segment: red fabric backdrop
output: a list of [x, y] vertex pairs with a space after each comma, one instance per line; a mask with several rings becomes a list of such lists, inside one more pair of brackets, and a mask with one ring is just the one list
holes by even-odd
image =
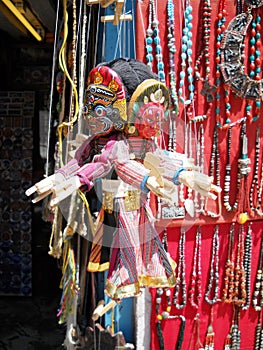
[[[220, 297], [224, 284], [224, 270], [227, 257], [230, 223], [236, 221], [236, 214], [226, 212], [222, 203], [222, 214], [217, 220], [201, 215], [184, 221], [180, 220], [169, 221], [163, 220], [157, 223], [160, 228], [167, 227], [169, 251], [174, 260], [178, 263], [178, 245], [180, 234], [180, 228], [183, 224], [189, 228], [186, 233], [186, 275], [187, 293], [189, 289], [189, 283], [191, 279], [195, 238], [197, 226], [201, 225], [202, 241], [201, 261], [202, 269], [202, 303], [198, 312], [200, 316], [200, 339], [203, 344], [205, 337], [210, 316], [210, 307], [204, 300], [205, 289], [208, 282], [212, 240], [215, 225], [219, 223], [220, 248], [219, 252], [220, 264]], [[215, 350], [222, 349], [231, 325], [233, 314], [233, 305], [219, 302], [214, 307], [214, 317], [213, 326], [215, 333]], [[253, 349], [255, 329], [258, 319], [258, 314], [251, 305], [247, 311], [240, 310], [241, 350]], [[145, 32], [148, 25], [148, 10], [149, 0], [138, 1], [137, 8], [136, 30], [137, 36], [137, 58], [145, 62]], [[251, 293], [254, 287], [262, 234], [262, 219], [257, 216], [249, 219], [252, 223], [252, 237], [253, 241], [252, 252]], [[231, 178], [230, 203], [232, 202], [237, 190], [237, 173], [238, 165], [237, 161], [240, 155], [240, 143], [239, 138], [240, 124], [236, 124], [232, 131], [231, 156], [232, 169]], [[183, 345], [182, 349], [200, 349], [196, 346], [196, 337], [190, 347], [190, 342], [196, 310], [187, 301], [187, 306], [181, 311], [172, 307], [171, 315], [184, 315], [186, 319], [186, 327]], [[169, 76], [167, 66], [168, 61], [166, 11], [167, 0], [163, 1], [156, 1], [158, 14], [159, 26], [165, 66], [166, 77]], [[210, 46], [211, 84], [215, 83], [215, 62], [216, 22], [220, 0], [211, 0], [212, 11], [211, 16], [211, 29]], [[213, 103], [211, 116], [203, 122], [205, 137], [205, 167], [207, 173], [210, 165], [211, 147], [215, 122], [215, 99]], [[180, 52], [183, 15], [182, 1], [174, 0], [175, 10], [175, 35], [177, 52], [175, 56], [177, 76], [180, 69]], [[195, 62], [195, 53], [201, 34], [202, 0], [192, 0], [191, 4], [193, 8], [193, 62]], [[178, 334], [178, 330], [180, 322], [176, 319], [170, 319], [162, 322], [162, 326], [165, 342], [165, 349], [174, 349]], [[256, 128], [261, 126], [261, 117], [258, 121], [247, 124], [248, 146], [248, 154], [251, 160], [252, 171], [254, 166]], [[226, 151], [227, 129], [219, 129], [219, 142], [221, 177], [221, 187], [224, 187], [224, 176], [226, 161]], [[243, 117], [245, 112], [245, 101], [231, 93], [230, 101], [231, 105], [231, 122], [236, 121]], [[152, 289], [153, 303], [151, 329], [151, 350], [159, 350], [156, 328], [156, 318], [154, 301], [156, 289]], [[203, 114], [205, 110], [204, 98], [200, 93], [200, 83], [196, 87], [198, 91], [195, 102], [196, 115]], [[236, 14], [236, 2], [226, 0], [225, 5], [227, 16], [226, 26]], [[179, 125], [184, 125], [183, 107], [179, 104], [180, 111], [177, 121]], [[178, 139], [178, 150], [184, 141], [179, 130]], [[251, 186], [253, 171], [248, 175], [248, 189]], [[236, 224], [235, 249], [237, 245], [237, 231], [240, 224]], [[260, 7], [259, 12], [263, 17], [263, 11]], [[224, 109], [221, 117], [225, 120]], [[261, 141], [262, 146], [262, 131], [260, 127]], [[247, 232], [248, 222], [244, 226]]]

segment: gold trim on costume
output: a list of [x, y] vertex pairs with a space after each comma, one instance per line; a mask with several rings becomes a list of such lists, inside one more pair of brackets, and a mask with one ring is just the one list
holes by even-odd
[[140, 285], [146, 287], [146, 286], [151, 287], [157, 288], [160, 287], [164, 288], [165, 287], [174, 287], [176, 283], [176, 279], [174, 275], [172, 275], [168, 278], [165, 276], [139, 276], [139, 279]]
[[87, 271], [92, 272], [101, 272], [105, 271], [109, 269], [109, 262], [103, 263], [102, 264], [93, 262], [88, 262]]
[[114, 192], [104, 191], [103, 190], [102, 206], [105, 211], [111, 214], [113, 211]]
[[106, 280], [106, 286], [105, 291], [106, 295], [113, 299], [119, 299], [136, 296], [140, 295], [140, 287], [152, 287], [156, 288], [161, 287], [163, 288], [166, 287], [170, 288], [175, 286], [176, 282], [176, 277], [173, 275], [168, 278], [165, 276], [160, 277], [150, 276], [139, 276], [139, 282], [131, 284], [118, 287], [112, 283], [108, 280]]
[[131, 284], [118, 287], [112, 283], [108, 280], [106, 280], [106, 283], [105, 294], [112, 299], [119, 299], [136, 296], [141, 294], [139, 282], [138, 282]]
[[[125, 211], [128, 211], [139, 210], [140, 206], [140, 191], [138, 190], [126, 190], [128, 191], [124, 191], [122, 196], [124, 200], [124, 207]], [[111, 214], [113, 211], [115, 198], [113, 197], [117, 194], [115, 192], [105, 191], [103, 191], [102, 205], [104, 210]]]

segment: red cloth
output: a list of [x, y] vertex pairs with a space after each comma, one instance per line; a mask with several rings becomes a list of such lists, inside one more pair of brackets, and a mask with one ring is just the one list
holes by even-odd
[[[186, 279], [188, 292], [191, 275], [195, 237], [197, 225], [201, 225], [202, 239], [202, 291], [203, 297], [209, 278], [209, 268], [214, 224], [219, 223], [220, 250], [219, 254], [220, 260], [220, 290], [222, 294], [225, 263], [227, 258], [228, 240], [230, 222], [236, 219], [235, 214], [226, 212], [222, 202], [222, 217], [214, 219], [200, 215], [193, 219], [182, 221], [174, 220], [158, 222], [158, 228], [167, 226], [169, 251], [172, 257], [178, 263], [178, 255], [177, 251], [180, 234], [180, 226], [187, 223], [190, 228], [186, 235]], [[233, 306], [220, 302], [214, 308], [215, 350], [223, 349], [223, 344], [232, 324]], [[240, 311], [241, 350], [251, 350], [254, 345], [254, 337], [258, 316], [253, 307], [250, 307], [248, 311]], [[148, 10], [149, 0], [138, 2], [137, 7], [136, 25], [137, 43], [136, 49], [137, 59], [145, 61], [145, 34], [148, 24]], [[237, 181], [238, 159], [240, 155], [240, 124], [232, 128], [231, 161], [232, 166], [231, 177], [230, 203], [233, 203], [237, 190]], [[168, 80], [168, 61], [167, 37], [166, 10], [167, 0], [165, 1], [157, 1], [160, 36], [166, 76]], [[262, 221], [260, 217], [254, 217], [252, 225], [253, 234], [251, 288], [254, 288], [255, 278], [259, 254], [262, 231]], [[175, 57], [176, 71], [178, 76], [181, 68], [180, 62], [183, 14], [183, 1], [174, 0], [175, 10], [175, 43], [177, 50]], [[203, 122], [204, 127], [205, 145], [204, 155], [205, 159], [205, 173], [209, 172], [211, 151], [215, 121], [215, 99], [213, 103], [211, 116]], [[211, 84], [215, 84], [215, 61], [216, 23], [219, 6], [219, 0], [211, 0], [211, 31], [210, 40]], [[201, 36], [202, 1], [191, 1], [193, 20], [193, 62], [195, 62], [195, 53]], [[185, 335], [182, 350], [189, 350], [190, 337], [193, 331], [193, 324], [196, 311], [188, 302], [186, 308], [181, 311], [172, 307], [171, 314], [183, 314], [186, 318], [186, 324]], [[162, 326], [166, 350], [174, 349], [180, 324], [179, 320], [172, 320], [162, 321]], [[247, 125], [248, 145], [248, 154], [252, 161], [251, 166], [251, 171], [247, 179], [248, 191], [251, 185], [254, 165], [256, 128], [260, 125], [260, 120]], [[221, 187], [224, 188], [224, 176], [226, 161], [227, 129], [219, 129], [219, 140]], [[231, 111], [231, 121], [235, 122], [244, 116], [246, 101], [231, 93], [230, 97]], [[200, 339], [204, 344], [210, 313], [210, 306], [203, 300], [199, 311], [200, 317]], [[182, 105], [179, 105], [179, 116], [177, 120], [178, 127], [177, 134], [177, 152], [184, 148], [184, 116]], [[155, 324], [156, 320], [154, 298], [156, 290], [152, 289], [153, 303], [151, 325], [151, 350], [159, 350]], [[204, 115], [204, 98], [201, 94], [202, 83], [198, 82], [195, 104], [195, 115]], [[236, 14], [236, 3], [226, 1], [227, 20], [226, 26]], [[221, 96], [222, 119], [225, 120], [224, 95]], [[263, 7], [258, 11], [262, 18]], [[194, 349], [195, 339], [190, 349]], [[209, 205], [213, 206], [210, 200]]]

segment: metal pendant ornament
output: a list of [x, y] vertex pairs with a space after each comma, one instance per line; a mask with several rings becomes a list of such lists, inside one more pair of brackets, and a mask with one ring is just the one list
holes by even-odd
[[253, 18], [252, 13], [251, 15], [252, 8], [256, 8], [262, 6], [263, 0], [253, 1], [246, 1], [246, 4], [249, 6], [246, 12], [238, 15], [231, 20], [224, 34], [221, 44], [221, 62], [220, 67], [224, 81], [234, 93], [244, 99], [253, 100], [263, 99], [263, 89], [262, 78], [252, 79], [244, 70], [244, 53], [246, 33]]

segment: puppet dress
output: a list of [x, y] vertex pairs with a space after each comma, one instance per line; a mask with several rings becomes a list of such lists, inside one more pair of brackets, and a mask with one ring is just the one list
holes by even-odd
[[81, 167], [77, 173], [82, 184], [90, 189], [95, 179], [105, 177], [113, 168], [118, 176], [118, 180], [112, 180], [102, 179], [102, 190], [103, 196], [102, 205], [95, 224], [95, 232], [87, 270], [92, 272], [109, 270], [106, 285], [105, 293], [112, 299], [120, 299], [140, 295], [140, 287], [173, 287], [176, 281], [174, 274], [175, 264], [166, 252], [154, 227], [155, 220], [147, 201], [148, 190], [145, 185], [150, 173], [141, 163], [129, 158], [129, 145], [124, 141], [109, 141], [101, 154], [94, 157], [92, 162]]

